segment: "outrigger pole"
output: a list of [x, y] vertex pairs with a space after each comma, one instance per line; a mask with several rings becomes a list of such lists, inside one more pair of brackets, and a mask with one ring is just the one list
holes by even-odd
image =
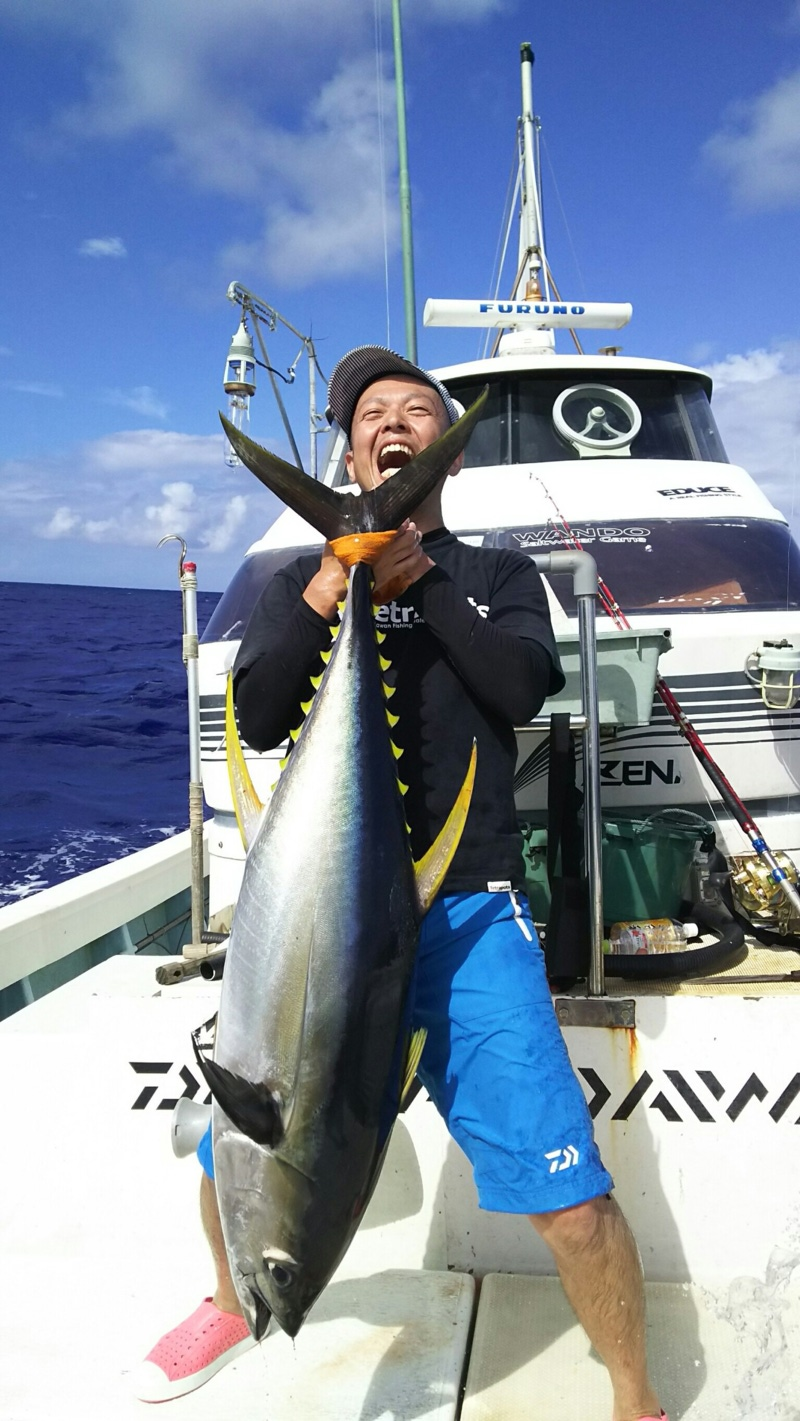
[[[800, 894], [770, 849], [760, 829], [720, 768], [659, 672], [656, 677], [656, 690], [666, 709], [719, 794], [722, 801], [749, 840], [755, 853], [768, 867], [773, 882], [781, 889], [796, 915], [800, 918]], [[604, 580], [598, 574], [598, 588], [601, 605], [619, 629], [630, 630], [631, 625]], [[559, 536], [566, 546], [583, 551], [581, 543], [571, 528], [543, 481], [539, 479], [539, 483], [557, 515], [557, 522], [552, 520]]]
[[178, 541], [181, 545], [179, 568], [183, 623], [182, 654], [187, 676], [190, 774], [189, 793], [189, 820], [191, 855], [191, 942], [195, 951], [203, 951], [204, 913], [203, 793], [201, 770], [199, 704], [197, 594], [196, 563], [186, 561], [187, 544], [181, 537], [173, 534], [163, 537], [156, 546], [160, 547], [169, 541]]

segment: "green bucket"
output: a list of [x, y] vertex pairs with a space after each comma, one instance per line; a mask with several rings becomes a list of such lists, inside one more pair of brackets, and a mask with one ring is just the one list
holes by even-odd
[[[605, 922], [648, 920], [657, 917], [677, 917], [686, 892], [688, 876], [698, 843], [714, 838], [713, 826], [699, 814], [677, 808], [663, 810], [643, 820], [613, 815], [603, 815], [602, 840], [603, 913]], [[547, 876], [547, 829], [526, 823], [522, 828], [527, 892], [534, 922], [545, 923], [549, 915], [550, 891]]]
[[535, 923], [546, 923], [549, 915], [550, 899], [550, 891], [547, 874], [547, 828], [530, 825], [522, 825], [526, 891], [530, 905], [532, 917]]
[[686, 893], [688, 876], [697, 847], [702, 840], [713, 839], [713, 826], [699, 815], [680, 809], [665, 809], [643, 820], [604, 815], [602, 841], [603, 914], [606, 923], [677, 916]]

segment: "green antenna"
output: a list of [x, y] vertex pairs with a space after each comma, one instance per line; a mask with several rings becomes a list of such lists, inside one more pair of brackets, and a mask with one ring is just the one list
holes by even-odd
[[399, 183], [403, 267], [406, 355], [413, 363], [417, 364], [416, 307], [412, 232], [411, 197], [408, 163], [400, 0], [392, 0], [392, 15], [396, 88], [398, 135]]

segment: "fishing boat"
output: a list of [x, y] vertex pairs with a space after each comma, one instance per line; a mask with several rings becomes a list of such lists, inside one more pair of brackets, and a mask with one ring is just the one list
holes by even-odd
[[[800, 1339], [800, 1208], [794, 1183], [795, 1125], [800, 1123], [800, 1061], [794, 1056], [800, 927], [790, 892], [800, 858], [800, 555], [784, 519], [745, 470], [729, 462], [712, 413], [712, 382], [703, 371], [662, 360], [556, 350], [556, 331], [615, 330], [631, 316], [629, 307], [561, 300], [543, 247], [530, 46], [522, 46], [520, 263], [510, 296], [428, 301], [425, 320], [494, 330], [493, 352], [434, 372], [465, 406], [488, 384], [489, 402], [444, 506], [450, 528], [471, 543], [517, 548], [540, 561], [569, 684], [533, 724], [518, 727], [517, 804], [530, 833], [546, 831], [551, 711], [570, 715], [587, 799], [587, 842], [594, 865], [594, 972], [557, 996], [557, 1013], [608, 1165], [642, 1253], [648, 1287], [654, 1379], [674, 1419], [792, 1417], [792, 1359]], [[7, 1072], [26, 1079], [6, 1102], [6, 1131], [27, 1164], [5, 1187], [4, 1243], [16, 1306], [5, 1327], [11, 1363], [0, 1416], [29, 1417], [142, 1414], [125, 1393], [124, 1373], [208, 1282], [196, 1207], [196, 1176], [169, 1148], [206, 1097], [190, 1055], [190, 1030], [214, 1015], [218, 986], [195, 969], [216, 941], [161, 963], [158, 983], [136, 918], [153, 911], [167, 929], [190, 891], [189, 835], [0, 912], [0, 962], [8, 1012], [0, 1031]], [[364, 1228], [296, 1344], [277, 1336], [173, 1407], [185, 1417], [228, 1416], [268, 1400], [270, 1416], [416, 1416], [484, 1421], [509, 1415], [609, 1417], [608, 1381], [566, 1309], [547, 1254], [526, 1221], [479, 1212], [467, 1163], [422, 1097], [401, 1120]], [[223, 934], [237, 896], [244, 860], [226, 772], [224, 685], [250, 611], [270, 576], [320, 537], [287, 511], [249, 549], [204, 632], [199, 651], [199, 750], [209, 819], [204, 830], [209, 919]], [[649, 953], [634, 966], [601, 954], [613, 838], [630, 834], [619, 853], [642, 876], [642, 845], [656, 837], [647, 916], [668, 916], [658, 865], [682, 836], [681, 906], [714, 902], [741, 931], [720, 972], [673, 971]], [[596, 708], [591, 707], [572, 563], [553, 554], [594, 556], [605, 588], [590, 649]], [[347, 497], [343, 433], [333, 426], [318, 476]], [[281, 755], [244, 752], [255, 786], [267, 801]], [[40, 1331], [60, 1303], [54, 1367], [41, 1367]], [[258, 300], [234, 285], [245, 327], [258, 319]], [[240, 346], [233, 394], [247, 395], [247, 342]], [[113, 1314], [100, 1279], [111, 1263], [116, 1279]], [[662, 678], [683, 710], [683, 724], [658, 690]], [[93, 1328], [91, 1381], [86, 1378], [86, 1317]], [[567, 1140], [551, 1167], [572, 1167]], [[757, 833], [742, 832], [741, 800]]]

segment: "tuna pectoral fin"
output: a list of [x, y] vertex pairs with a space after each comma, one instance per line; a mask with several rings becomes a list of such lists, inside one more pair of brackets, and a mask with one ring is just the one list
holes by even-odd
[[263, 805], [253, 785], [244, 757], [238, 735], [235, 716], [233, 696], [233, 675], [229, 673], [227, 682], [225, 723], [226, 737], [226, 759], [230, 786], [237, 822], [244, 847], [247, 851], [254, 839], [263, 809]]
[[474, 740], [468, 770], [461, 788], [444, 826], [424, 857], [414, 865], [419, 905], [423, 915], [428, 911], [438, 891], [458, 847], [470, 804], [474, 783], [477, 759], [477, 748]]
[[196, 1052], [197, 1063], [215, 1100], [237, 1129], [260, 1145], [271, 1148], [279, 1141], [283, 1133], [283, 1125], [279, 1101], [265, 1084], [256, 1085], [234, 1074], [215, 1062], [205, 1060]]

